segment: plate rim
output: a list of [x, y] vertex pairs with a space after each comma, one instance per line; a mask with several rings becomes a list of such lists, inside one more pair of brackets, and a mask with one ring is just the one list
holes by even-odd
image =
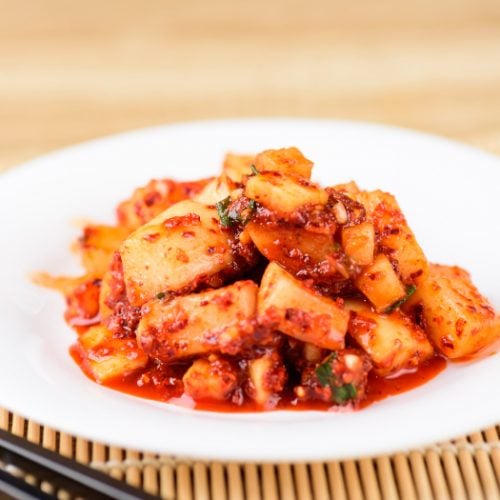
[[17, 170], [31, 168], [38, 163], [69, 153], [76, 152], [80, 149], [118, 139], [154, 133], [164, 130], [183, 128], [187, 129], [200, 126], [206, 126], [224, 124], [248, 124], [261, 122], [278, 124], [294, 122], [305, 124], [328, 124], [345, 125], [351, 127], [361, 126], [376, 129], [396, 132], [415, 137], [419, 136], [423, 139], [428, 139], [442, 144], [459, 148], [470, 153], [479, 154], [496, 161], [500, 161], [500, 155], [465, 142], [449, 137], [422, 130], [399, 125], [394, 125], [380, 122], [338, 118], [310, 117], [296, 117], [283, 115], [265, 117], [251, 116], [236, 118], [211, 118], [195, 120], [184, 120], [151, 125], [115, 132], [107, 133], [103, 135], [69, 144], [65, 146], [49, 150], [43, 153], [7, 166], [0, 170], [0, 179], [4, 176], [9, 176]]

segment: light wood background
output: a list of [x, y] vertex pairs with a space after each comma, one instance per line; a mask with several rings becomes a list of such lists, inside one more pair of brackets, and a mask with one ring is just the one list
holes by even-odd
[[220, 0], [207, 1], [113, 0], [0, 0], [0, 169], [63, 146], [105, 134], [154, 124], [204, 118], [252, 116], [282, 116], [333, 117], [385, 122], [449, 136], [500, 153], [500, 0], [338, 0], [310, 1]]

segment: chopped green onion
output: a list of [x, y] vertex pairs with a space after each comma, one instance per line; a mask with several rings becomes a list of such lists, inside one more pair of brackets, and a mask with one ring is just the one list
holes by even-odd
[[343, 404], [350, 400], [355, 399], [357, 395], [357, 391], [355, 387], [352, 383], [348, 383], [350, 384], [345, 384], [341, 386], [336, 386], [332, 387], [333, 397], [334, 401], [338, 404]]
[[332, 369], [330, 361], [332, 359], [329, 357], [326, 362], [317, 367], [315, 371], [319, 381], [322, 386], [325, 387], [330, 385], [333, 374], [332, 373]]
[[330, 387], [332, 396], [331, 397], [336, 404], [344, 404], [350, 400], [357, 398], [357, 391], [355, 386], [351, 383], [339, 386], [335, 385], [337, 379], [336, 375], [332, 372], [332, 363], [337, 357], [337, 353], [333, 352], [323, 363], [316, 368], [315, 372], [321, 386], [326, 387]]
[[413, 285], [410, 285], [406, 290], [406, 296], [401, 299], [397, 301], [386, 309], [383, 313], [388, 314], [392, 312], [396, 309], [401, 307], [416, 291], [417, 287]]
[[[247, 208], [238, 213], [234, 208], [229, 208], [232, 199], [229, 196], [215, 204], [221, 225], [225, 227], [231, 227], [237, 224], [245, 225], [249, 222], [255, 210], [257, 205], [255, 200], [249, 200]], [[247, 212], [245, 216], [241, 213]]]
[[229, 196], [216, 203], [216, 209], [222, 226], [229, 227], [233, 225], [234, 221], [230, 217], [228, 213], [228, 208], [231, 202], [231, 197]]
[[251, 170], [253, 175], [259, 175], [260, 173], [257, 168], [256, 168], [254, 164], [251, 164], [250, 167]]

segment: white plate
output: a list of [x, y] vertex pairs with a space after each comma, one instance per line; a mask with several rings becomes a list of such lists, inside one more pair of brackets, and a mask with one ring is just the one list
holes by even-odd
[[2, 258], [0, 264], [0, 405], [35, 420], [70, 433], [119, 446], [204, 459], [282, 461], [334, 459], [384, 453], [424, 445], [500, 422], [500, 357], [496, 356], [468, 365], [458, 363], [422, 387], [351, 414], [311, 412], [274, 412], [258, 414], [220, 414], [193, 410], [132, 397], [91, 383], [71, 360], [67, 349], [76, 336], [63, 322], [64, 301], [54, 293], [33, 286], [27, 274], [42, 269], [59, 275], [80, 271], [69, 246], [79, 232], [71, 222], [83, 218], [112, 222], [115, 204], [153, 176], [191, 179], [216, 174], [225, 151], [254, 152], [267, 148], [296, 145], [316, 163], [315, 178], [332, 184], [353, 179], [366, 188], [380, 187], [396, 194], [428, 257], [434, 261], [462, 265], [471, 271], [475, 281], [496, 307], [500, 307], [499, 216], [500, 160], [480, 151], [442, 139], [399, 129], [358, 123], [297, 120], [240, 120], [192, 123], [148, 129], [83, 144], [40, 158], [0, 176], [0, 210], [2, 225]]

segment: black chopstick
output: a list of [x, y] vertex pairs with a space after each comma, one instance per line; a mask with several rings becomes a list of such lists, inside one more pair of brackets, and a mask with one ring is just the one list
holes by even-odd
[[34, 486], [31, 485], [22, 479], [16, 477], [5, 471], [0, 469], [0, 498], [4, 498], [4, 496], [18, 500], [47, 500], [51, 498], [50, 496], [44, 493]]
[[[64, 489], [73, 496], [95, 499], [117, 498], [121, 500], [144, 499], [152, 499], [153, 497], [112, 478], [103, 473], [90, 468], [9, 433], [0, 429], [0, 462], [15, 466], [27, 473], [32, 474], [40, 481], [48, 481], [57, 489]], [[5, 472], [0, 470], [0, 490], [9, 495], [11, 491], [18, 491], [14, 498], [51, 498], [27, 483]], [[38, 494], [33, 497], [33, 487]]]

